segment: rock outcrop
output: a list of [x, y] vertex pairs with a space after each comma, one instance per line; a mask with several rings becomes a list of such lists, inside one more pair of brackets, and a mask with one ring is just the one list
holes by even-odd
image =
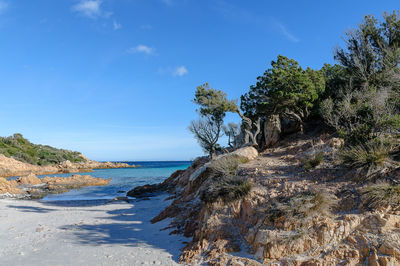
[[72, 163], [68, 160], [56, 165], [50, 165], [42, 166], [34, 165], [15, 160], [15, 159], [7, 157], [1, 154], [0, 155], [0, 177], [19, 176], [23, 176], [31, 174], [45, 175], [46, 174], [69, 173], [85, 172], [89, 172], [93, 169], [125, 168], [131, 167], [135, 167], [134, 165], [130, 165], [125, 163], [105, 162], [100, 162], [86, 159], [86, 161], [76, 163]]
[[280, 137], [281, 131], [281, 123], [279, 115], [271, 115], [264, 124], [264, 132], [266, 147], [268, 147], [272, 146], [276, 143], [277, 143]]
[[73, 175], [70, 177], [47, 177], [39, 178], [33, 174], [21, 177], [15, 180], [9, 180], [0, 177], [0, 197], [8, 197], [36, 199], [42, 198], [48, 194], [55, 194], [67, 192], [69, 190], [87, 186], [103, 186], [108, 184], [112, 179], [107, 179], [97, 178], [87, 175]]
[[[250, 154], [248, 163], [240, 165], [236, 172], [237, 179], [250, 181], [253, 187], [248, 195], [227, 203], [220, 198], [212, 202], [204, 202], [200, 196], [204, 187], [215, 181], [209, 167], [213, 163], [204, 158], [198, 159], [187, 170], [175, 173], [158, 188], [173, 194], [174, 201], [151, 222], [157, 222], [167, 218], [172, 218], [171, 227], [175, 228], [174, 232], [193, 238], [182, 251], [180, 262], [188, 264], [205, 263], [212, 265], [383, 265], [400, 265], [400, 206], [382, 206], [376, 209], [367, 208], [363, 203], [361, 189], [364, 185], [351, 180], [351, 173], [347, 173], [332, 164], [334, 151], [341, 145], [342, 141], [328, 136], [310, 136], [302, 135], [291, 141], [281, 142], [279, 147], [267, 150], [258, 156], [248, 147], [238, 153], [242, 154]], [[303, 169], [304, 162], [318, 151], [324, 151], [324, 162], [308, 172]], [[248, 253], [247, 259], [236, 255], [240, 250]]]

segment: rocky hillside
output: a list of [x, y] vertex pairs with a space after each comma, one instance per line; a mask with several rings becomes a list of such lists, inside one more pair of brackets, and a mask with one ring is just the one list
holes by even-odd
[[[331, 137], [327, 134], [309, 134], [289, 137], [274, 148], [267, 149], [259, 155], [253, 147], [242, 148], [233, 154], [220, 156], [211, 162], [205, 158], [198, 159], [185, 171], [178, 171], [163, 183], [155, 186], [140, 187], [130, 192], [132, 196], [149, 195], [158, 190], [168, 191], [173, 194], [174, 202], [151, 221], [157, 222], [167, 218], [172, 218], [171, 226], [177, 229], [173, 232], [182, 234], [193, 239], [183, 250], [180, 259], [181, 263], [206, 263], [212, 265], [359, 265], [400, 265], [400, 187], [389, 180], [398, 179], [398, 172], [389, 174], [378, 182], [366, 182], [356, 179], [355, 170], [348, 170], [337, 163], [336, 152], [344, 142], [340, 139]], [[247, 254], [244, 258], [237, 254]]]
[[88, 159], [80, 153], [61, 149], [57, 149], [49, 146], [32, 144], [20, 134], [15, 134], [11, 137], [0, 137], [0, 177], [17, 176], [21, 176], [31, 174], [47, 174], [66, 173], [89, 172], [93, 169], [119, 168], [136, 167], [125, 163], [103, 162], [94, 161]]
[[31, 142], [23, 137], [22, 134], [17, 133], [12, 136], [6, 137], [0, 137], [0, 153], [7, 157], [15, 159], [19, 161], [35, 165], [47, 165], [58, 164], [68, 160], [73, 163], [85, 161], [85, 158], [80, 154], [82, 153], [62, 149], [58, 149], [47, 145], [39, 145], [31, 143]]

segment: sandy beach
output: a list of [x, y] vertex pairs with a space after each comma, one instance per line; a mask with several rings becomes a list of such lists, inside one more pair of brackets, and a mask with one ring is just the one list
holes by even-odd
[[147, 200], [127, 202], [123, 201], [112, 202], [96, 201], [32, 201], [4, 199], [0, 201], [0, 235], [2, 240], [0, 244], [0, 265], [176, 265], [180, 249], [184, 246], [183, 242], [188, 240], [181, 236], [169, 235], [169, 230], [159, 230], [168, 226], [168, 220], [155, 224], [150, 224], [150, 219], [157, 215], [168, 203], [164, 194]]

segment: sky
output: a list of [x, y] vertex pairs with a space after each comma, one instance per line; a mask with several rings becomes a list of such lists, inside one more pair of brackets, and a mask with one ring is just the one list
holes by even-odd
[[[18, 132], [33, 142], [79, 151], [94, 160], [189, 160], [203, 154], [197, 143], [187, 128], [191, 120], [197, 119], [196, 107], [192, 102], [196, 87], [208, 81], [212, 87], [225, 91], [229, 98], [239, 98], [270, 65], [271, 61], [281, 54], [296, 60], [304, 67], [319, 68], [325, 63], [334, 64], [333, 53], [335, 47], [342, 46], [345, 32], [358, 26], [364, 15], [372, 14], [380, 18], [383, 12], [398, 9], [398, 1], [347, 1], [339, 0], [335, 1], [185, 0], [0, 0], [0, 136], [8, 136]], [[237, 115], [229, 114], [225, 122], [238, 121]]]

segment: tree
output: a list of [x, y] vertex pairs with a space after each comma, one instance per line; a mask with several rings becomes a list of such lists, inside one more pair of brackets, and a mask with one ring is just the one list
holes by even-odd
[[283, 117], [287, 117], [299, 122], [301, 126], [304, 119], [308, 116], [319, 96], [325, 90], [325, 80], [322, 71], [316, 71], [309, 68], [303, 70], [295, 60], [279, 55], [276, 61], [271, 62], [272, 68], [266, 70], [263, 76], [258, 77], [256, 85], [251, 86], [249, 92], [245, 94], [241, 97], [241, 108], [246, 116], [254, 118], [258, 117], [278, 114]]
[[227, 126], [223, 125], [222, 128], [224, 132], [224, 133], [228, 138], [228, 146], [233, 147], [237, 146], [234, 143], [237, 137], [240, 133], [240, 126], [237, 124], [230, 122]]
[[219, 122], [223, 120], [227, 112], [237, 112], [238, 108], [236, 100], [228, 100], [225, 92], [211, 88], [207, 82], [204, 85], [198, 86], [195, 93], [195, 99], [192, 101], [200, 106], [199, 113], [204, 116], [209, 115], [211, 119]]
[[214, 156], [217, 148], [217, 143], [222, 134], [222, 127], [224, 118], [227, 112], [235, 112], [239, 109], [235, 100], [228, 100], [226, 94], [222, 91], [211, 88], [208, 83], [202, 85], [197, 87], [193, 102], [201, 107], [197, 110], [201, 118], [197, 121], [192, 121], [189, 129], [195, 136], [204, 151], [208, 152], [211, 158]]
[[399, 75], [400, 51], [400, 11], [391, 14], [383, 13], [383, 21], [379, 22], [373, 15], [366, 16], [358, 28], [348, 32], [345, 39], [346, 47], [336, 49], [335, 58], [341, 65], [343, 65], [351, 76], [353, 89], [359, 89], [367, 87], [371, 89], [378, 87], [387, 87], [391, 86], [399, 89], [400, 80]]
[[216, 151], [218, 139], [222, 136], [221, 132], [221, 128], [222, 124], [215, 120], [212, 116], [208, 115], [204, 115], [196, 121], [192, 121], [189, 129], [194, 135], [201, 147], [202, 147], [203, 151], [209, 153], [210, 159], [214, 158]]

